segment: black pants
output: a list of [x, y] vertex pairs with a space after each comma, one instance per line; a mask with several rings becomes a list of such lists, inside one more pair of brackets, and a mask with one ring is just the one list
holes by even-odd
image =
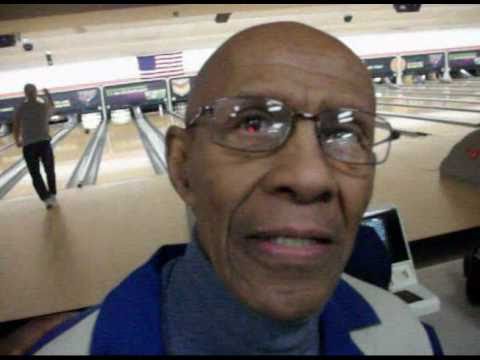
[[[50, 141], [46, 140], [28, 145], [23, 148], [23, 154], [30, 174], [32, 179], [33, 185], [38, 195], [42, 201], [46, 200], [51, 195], [56, 195], [56, 183], [53, 152]], [[47, 176], [48, 190], [46, 187], [40, 172], [40, 160], [42, 163]]]

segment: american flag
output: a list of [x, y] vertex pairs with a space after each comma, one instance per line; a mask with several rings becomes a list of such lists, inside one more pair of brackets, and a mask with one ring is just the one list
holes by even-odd
[[166, 53], [147, 56], [138, 56], [137, 59], [139, 68], [140, 78], [143, 80], [150, 80], [171, 77], [184, 76], [183, 61], [183, 53], [179, 51], [177, 52]]

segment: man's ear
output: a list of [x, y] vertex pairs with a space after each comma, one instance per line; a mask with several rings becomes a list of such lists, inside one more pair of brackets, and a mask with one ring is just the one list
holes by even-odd
[[190, 139], [185, 129], [176, 126], [172, 126], [168, 128], [166, 136], [166, 153], [169, 179], [176, 191], [186, 204], [191, 207], [193, 206], [194, 196], [190, 186], [189, 171], [188, 171]]

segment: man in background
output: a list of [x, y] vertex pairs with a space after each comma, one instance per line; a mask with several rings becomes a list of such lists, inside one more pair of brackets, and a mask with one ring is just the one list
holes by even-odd
[[[23, 147], [23, 155], [32, 179], [33, 185], [39, 197], [46, 204], [47, 210], [56, 205], [56, 185], [54, 155], [50, 142], [51, 138], [49, 134], [49, 121], [54, 105], [50, 94], [46, 88], [44, 91], [47, 102], [40, 102], [37, 98], [37, 89], [35, 85], [31, 84], [26, 84], [24, 88], [25, 97], [25, 101], [19, 105], [14, 114], [13, 123], [13, 129], [14, 139], [18, 147]], [[43, 164], [47, 178], [48, 189], [40, 173], [40, 161]]]

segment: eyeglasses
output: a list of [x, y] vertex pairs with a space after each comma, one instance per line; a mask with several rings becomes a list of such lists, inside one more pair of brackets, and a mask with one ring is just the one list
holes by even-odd
[[200, 118], [207, 115], [212, 119], [205, 124], [209, 127], [213, 142], [228, 148], [249, 152], [268, 152], [280, 148], [287, 140], [294, 129], [296, 123], [293, 119], [299, 116], [306, 120], [314, 120], [317, 137], [320, 145], [325, 154], [332, 159], [347, 163], [361, 165], [377, 165], [385, 162], [389, 155], [391, 141], [399, 138], [401, 133], [392, 129], [389, 123], [378, 115], [350, 108], [328, 109], [317, 114], [313, 114], [295, 111], [279, 100], [269, 98], [250, 96], [243, 97], [226, 97], [215, 100], [213, 105], [202, 106], [195, 115], [186, 124], [187, 128], [197, 125]]

